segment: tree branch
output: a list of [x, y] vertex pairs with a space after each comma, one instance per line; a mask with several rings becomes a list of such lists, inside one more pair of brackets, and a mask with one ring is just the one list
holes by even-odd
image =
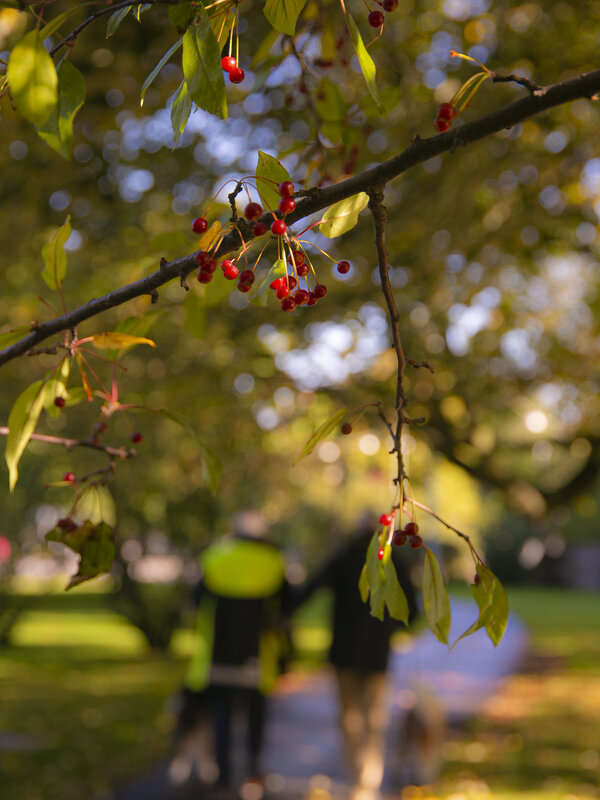
[[[385, 184], [413, 167], [441, 154], [450, 152], [520, 123], [526, 119], [549, 109], [580, 98], [590, 98], [600, 91], [600, 68], [541, 89], [536, 93], [505, 106], [473, 122], [462, 125], [453, 130], [425, 139], [416, 137], [409, 147], [394, 157], [371, 169], [365, 171], [335, 185], [316, 190], [297, 204], [295, 211], [286, 216], [286, 223], [291, 224], [355, 194]], [[25, 354], [39, 343], [61, 331], [70, 329], [81, 322], [145, 294], [155, 295], [157, 288], [176, 278], [182, 279], [196, 268], [193, 254], [162, 265], [159, 270], [144, 278], [87, 303], [79, 308], [48, 322], [37, 325], [28, 336], [0, 352], [0, 366]], [[219, 258], [242, 247], [242, 243], [238, 231], [232, 230], [223, 240], [214, 256]], [[262, 220], [267, 224], [272, 223], [272, 214], [264, 214]]]
[[[117, 448], [101, 445], [92, 441], [54, 436], [45, 434], [34, 433], [30, 435], [30, 439], [50, 444], [63, 446], [65, 449], [70, 450], [75, 447], [84, 447], [96, 450], [117, 458], [124, 460], [137, 455], [137, 451], [133, 448], [127, 449], [123, 447]], [[9, 432], [9, 428], [5, 426], [0, 426], [0, 435], [8, 436]]]

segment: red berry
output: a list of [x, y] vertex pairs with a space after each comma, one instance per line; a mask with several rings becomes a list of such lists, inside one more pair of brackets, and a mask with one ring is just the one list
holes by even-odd
[[307, 306], [312, 306], [316, 304], [318, 298], [315, 297], [313, 292], [311, 291], [309, 294], [309, 299], [307, 302]]
[[281, 300], [282, 299], [289, 296], [290, 294], [290, 288], [286, 285], [285, 284], [280, 286], [276, 289], [276, 294], [277, 298]]
[[244, 215], [246, 219], [251, 220], [256, 219], [261, 216], [263, 212], [263, 208], [259, 203], [255, 202], [249, 202], [246, 206], [244, 211]]
[[63, 481], [70, 483], [75, 483], [76, 481], [76, 475], [72, 472], [66, 472], [63, 477]]
[[270, 284], [270, 289], [276, 290], [283, 286], [287, 286], [286, 276], [281, 276], [274, 279]]
[[237, 61], [234, 57], [230, 56], [226, 56], [221, 59], [221, 66], [223, 71], [230, 73], [233, 69], [237, 67]]
[[382, 2], [383, 7], [386, 12], [393, 12], [398, 6], [398, 0], [383, 0], [383, 4]]
[[279, 203], [279, 209], [282, 215], [285, 215], [292, 212], [296, 207], [295, 200], [291, 197], [282, 197]]
[[71, 531], [75, 530], [77, 527], [76, 523], [72, 519], [68, 518], [64, 518], [57, 520], [56, 526], [62, 530]]
[[477, 585], [480, 583], [480, 577], [478, 573], [477, 573], [474, 575], [473, 582], [476, 586]]
[[233, 268], [237, 268], [235, 264], [232, 260], [228, 259], [224, 259], [221, 264], [221, 268], [223, 272], [227, 272]]
[[253, 227], [253, 233], [256, 237], [260, 236], [264, 234], [269, 230], [266, 224], [262, 222], [257, 222]]
[[237, 287], [240, 292], [245, 293], [249, 292], [252, 288], [250, 284], [238, 282]]
[[296, 266], [297, 267], [302, 266], [305, 262], [305, 255], [302, 251], [298, 250], [299, 251], [293, 251], [288, 257], [288, 262]]
[[419, 526], [414, 522], [409, 522], [404, 526], [404, 531], [407, 536], [409, 536], [418, 534]]
[[132, 443], [139, 443], [143, 440], [143, 436], [141, 432], [137, 431], [135, 431], [130, 435], [130, 439]]
[[437, 117], [443, 119], [448, 120], [452, 120], [456, 115], [456, 110], [451, 104], [447, 103], [443, 103], [438, 107], [437, 112]]
[[393, 514], [383, 513], [382, 515], [381, 513], [379, 520], [380, 524], [387, 526], [388, 526], [393, 523], [394, 516]]
[[54, 398], [54, 405], [59, 408], [63, 408], [65, 405], [66, 401], [64, 397], [58, 396]]
[[237, 66], [229, 71], [229, 79], [231, 83], [237, 84], [242, 83], [245, 77], [245, 73], [243, 69]]
[[229, 280], [234, 280], [240, 275], [239, 270], [237, 266], [233, 265], [233, 266], [224, 271], [224, 277]]
[[205, 251], [199, 251], [195, 254], [194, 259], [196, 263], [200, 268], [204, 268], [210, 261], [211, 257], [209, 253]]
[[383, 548], [380, 548], [378, 551], [377, 555], [379, 560], [382, 560], [385, 552]]
[[212, 258], [209, 258], [207, 262], [203, 265], [201, 269], [211, 274], [212, 274], [216, 271], [217, 265], [216, 261]]
[[451, 124], [452, 123], [448, 120], [440, 117], [436, 117], [434, 121], [434, 127], [440, 132], [444, 132], [448, 130]]
[[398, 529], [394, 532], [393, 539], [393, 543], [396, 545], [401, 546], [405, 544], [407, 540], [407, 537], [404, 531]]
[[301, 289], [297, 289], [294, 293], [293, 298], [297, 306], [298, 305], [303, 305], [307, 303], [309, 299], [309, 292], [305, 290]]
[[371, 11], [368, 16], [368, 21], [369, 25], [375, 28], [381, 27], [384, 24], [385, 16], [382, 11]]
[[204, 268], [200, 268], [197, 273], [197, 279], [200, 283], [207, 284], [212, 280], [213, 274], [212, 272], [208, 271]]
[[239, 276], [239, 283], [246, 284], [251, 287], [255, 280], [255, 275], [251, 270], [247, 269], [241, 272]]
[[283, 181], [278, 187], [279, 194], [283, 197], [291, 197], [294, 192], [294, 184], [290, 181]]
[[342, 260], [338, 262], [337, 267], [337, 271], [341, 274], [347, 274], [350, 269], [350, 263], [346, 260]]
[[290, 290], [294, 290], [298, 285], [298, 281], [293, 275], [289, 275], [287, 279], [287, 285], [289, 286]]
[[352, 433], [353, 429], [351, 424], [349, 423], [344, 423], [341, 427], [341, 433], [345, 435], [348, 435]]
[[409, 537], [409, 542], [411, 547], [415, 549], [417, 549], [423, 547], [423, 539], [418, 535], [414, 535]]
[[300, 265], [296, 268], [297, 273], [299, 277], [305, 277], [307, 276], [309, 272], [309, 268], [308, 264], [305, 263]]
[[201, 234], [205, 233], [208, 229], [208, 223], [206, 219], [202, 217], [197, 217], [199, 218], [194, 219], [192, 223], [192, 231], [197, 234]]
[[289, 312], [294, 310], [296, 307], [296, 303], [292, 297], [287, 296], [282, 299], [280, 304], [283, 311]]
[[281, 236], [286, 233], [287, 227], [286, 223], [280, 219], [275, 219], [271, 226], [271, 231], [273, 234]]
[[318, 284], [314, 287], [313, 292], [314, 296], [320, 299], [326, 296], [327, 294], [327, 290], [326, 286], [319, 284]]

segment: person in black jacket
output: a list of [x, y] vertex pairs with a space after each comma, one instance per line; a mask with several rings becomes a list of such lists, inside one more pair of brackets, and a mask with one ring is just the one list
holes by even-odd
[[[342, 545], [314, 576], [295, 593], [294, 606], [303, 603], [313, 592], [322, 587], [330, 587], [333, 591], [332, 641], [329, 653], [329, 661], [335, 669], [342, 713], [342, 724], [347, 754], [356, 788], [355, 798], [369, 798], [377, 795], [383, 776], [387, 709], [385, 701], [386, 675], [391, 636], [400, 624], [386, 613], [383, 622], [371, 616], [368, 603], [362, 603], [358, 583], [368, 546], [377, 524], [371, 515], [364, 515], [356, 535]], [[393, 556], [400, 583], [406, 595], [409, 609], [409, 623], [414, 619], [417, 609], [414, 589], [396, 547]]]

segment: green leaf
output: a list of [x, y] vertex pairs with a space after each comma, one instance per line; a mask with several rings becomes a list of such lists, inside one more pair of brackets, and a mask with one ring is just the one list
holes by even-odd
[[132, 6], [128, 6], [113, 13], [110, 17], [107, 24], [106, 38], [110, 38], [116, 31], [125, 17], [132, 11]]
[[216, 495], [222, 473], [222, 464], [217, 454], [201, 442], [199, 443], [203, 459], [202, 469], [203, 477], [211, 493]]
[[79, 3], [72, 8], [59, 14], [40, 30], [39, 35], [40, 39], [42, 42], [54, 33], [70, 15], [77, 11], [80, 6]]
[[276, 31], [292, 36], [295, 34], [297, 20], [307, 0], [267, 0], [264, 9], [265, 16]]
[[367, 567], [366, 562], [362, 568], [359, 579], [358, 586], [362, 601], [365, 603], [368, 598], [370, 590], [367, 574]]
[[47, 414], [51, 417], [58, 417], [61, 413], [59, 408], [55, 405], [54, 401], [56, 397], [61, 397], [66, 400], [67, 390], [66, 386], [70, 373], [71, 359], [67, 354], [63, 359], [54, 375], [48, 380], [45, 393], [45, 409]]
[[195, 28], [189, 28], [183, 36], [183, 53], [182, 64], [188, 92], [191, 99], [201, 108], [223, 119], [227, 119], [227, 104], [219, 45], [210, 25], [206, 11], [200, 10]]
[[368, 204], [369, 199], [367, 193], [361, 192], [332, 205], [323, 216], [323, 221], [319, 227], [320, 233], [328, 238], [335, 238], [345, 233], [355, 227], [358, 221], [358, 217], [360, 213]]
[[191, 112], [192, 106], [192, 102], [187, 89], [187, 84], [184, 79], [180, 85], [173, 98], [171, 109], [171, 121], [173, 132], [174, 141], [176, 145], [185, 128]]
[[385, 577], [385, 602], [392, 618], [396, 619], [408, 626], [408, 618], [409, 612], [407, 599], [404, 591], [398, 580], [396, 569], [391, 558], [384, 562], [383, 569]]
[[374, 585], [371, 586], [370, 597], [370, 614], [381, 621], [384, 619], [385, 605], [385, 590], [386, 592], [385, 580], [382, 569]]
[[257, 190], [264, 206], [270, 210], [277, 209], [281, 198], [278, 189], [278, 185], [283, 182], [291, 180], [289, 174], [283, 165], [274, 157], [262, 151], [259, 151], [256, 173]]
[[441, 567], [437, 558], [429, 548], [425, 548], [425, 557], [422, 584], [422, 590], [425, 616], [429, 626], [437, 639], [443, 643], [447, 644], [451, 625], [451, 611], [449, 598]]
[[55, 541], [61, 543], [81, 556], [77, 573], [71, 577], [69, 585], [65, 588], [69, 589], [110, 570], [116, 554], [113, 528], [103, 521], [97, 524], [88, 519], [74, 530], [68, 531], [56, 527], [45, 535], [46, 541]]
[[18, 464], [23, 453], [37, 424], [40, 415], [45, 403], [46, 395], [46, 384], [45, 380], [39, 380], [27, 387], [19, 396], [13, 405], [8, 418], [8, 433], [5, 451], [5, 460], [9, 470], [9, 487], [12, 494], [18, 479]]
[[159, 413], [175, 422], [184, 428], [190, 436], [195, 439], [200, 449], [203, 459], [202, 470], [204, 479], [208, 487], [212, 494], [216, 494], [222, 473], [222, 465], [218, 456], [207, 446], [200, 440], [195, 430], [190, 423], [183, 415], [165, 408], [158, 409]]
[[319, 86], [315, 101], [315, 106], [319, 116], [322, 121], [336, 123], [345, 127], [347, 114], [347, 107], [340, 90], [337, 85], [327, 78], [323, 78]]
[[177, 40], [162, 57], [154, 68], [147, 77], [143, 83], [141, 89], [140, 106], [143, 106], [146, 91], [172, 56], [181, 46], [183, 42], [183, 38]]
[[377, 106], [379, 113], [384, 113], [384, 109], [380, 99], [375, 79], [376, 73], [375, 65], [365, 46], [356, 23], [350, 14], [346, 14], [347, 24], [358, 59], [361, 70], [366, 83], [369, 94]]
[[485, 565], [477, 564], [477, 572], [479, 579], [479, 584], [472, 585], [472, 592], [480, 611], [480, 621], [485, 625], [486, 631], [494, 646], [498, 645], [504, 634], [508, 620], [509, 612], [509, 604], [505, 589], [495, 575]]
[[66, 274], [67, 258], [64, 246], [71, 233], [70, 216], [67, 216], [65, 223], [55, 231], [51, 239], [42, 247], [41, 252], [45, 267], [41, 274], [42, 277], [50, 289], [59, 289]]
[[27, 325], [22, 325], [0, 334], [0, 348], [3, 349], [18, 341], [26, 335], [31, 332], [31, 326]]
[[95, 484], [91, 484], [85, 487], [79, 496], [76, 507], [77, 515], [80, 519], [91, 520], [95, 525], [104, 522], [114, 527], [116, 520], [116, 507], [115, 502], [110, 492], [106, 486]]
[[270, 284], [275, 278], [285, 275], [287, 273], [286, 262], [282, 259], [278, 259], [271, 268], [265, 280], [261, 283], [253, 294], [248, 298], [251, 303], [263, 307], [267, 305], [269, 296]]
[[303, 458], [311, 453], [318, 442], [330, 435], [337, 427], [348, 410], [344, 408], [339, 410], [319, 426], [308, 440], [294, 461], [294, 465]]
[[179, 34], [183, 34], [190, 24], [194, 19], [196, 15], [196, 9], [192, 6], [191, 2], [185, 2], [174, 5], [169, 5], [167, 9], [168, 20], [171, 25]]
[[156, 348], [156, 345], [154, 341], [145, 337], [130, 334], [117, 331], [106, 332], [89, 337], [90, 342], [98, 349], [105, 350], [117, 349], [122, 351], [123, 350], [141, 344], [146, 344]]
[[70, 159], [73, 141], [73, 126], [75, 115], [84, 102], [85, 98], [85, 83], [82, 73], [68, 61], [63, 61], [58, 71], [58, 103], [43, 127], [37, 130], [39, 136], [53, 149], [66, 159]]
[[257, 49], [255, 51], [251, 63], [251, 67], [254, 68], [260, 67], [267, 58], [272, 48], [279, 38], [280, 34], [275, 30], [270, 30], [261, 42]]
[[20, 113], [29, 121], [38, 126], [43, 126], [57, 104], [58, 99], [57, 88], [58, 81], [54, 62], [46, 50], [37, 31], [31, 31], [13, 48], [8, 61], [7, 74], [12, 98]]

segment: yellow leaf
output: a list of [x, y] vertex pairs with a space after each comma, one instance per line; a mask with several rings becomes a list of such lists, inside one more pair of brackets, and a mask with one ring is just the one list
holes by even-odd
[[106, 332], [90, 337], [90, 341], [96, 348], [105, 350], [110, 349], [121, 349], [141, 344], [146, 344], [156, 348], [155, 341], [146, 338], [116, 331], [114, 332]]
[[200, 239], [198, 249], [204, 251], [208, 251], [216, 242], [221, 233], [222, 227], [220, 221], [215, 221], [208, 230]]

